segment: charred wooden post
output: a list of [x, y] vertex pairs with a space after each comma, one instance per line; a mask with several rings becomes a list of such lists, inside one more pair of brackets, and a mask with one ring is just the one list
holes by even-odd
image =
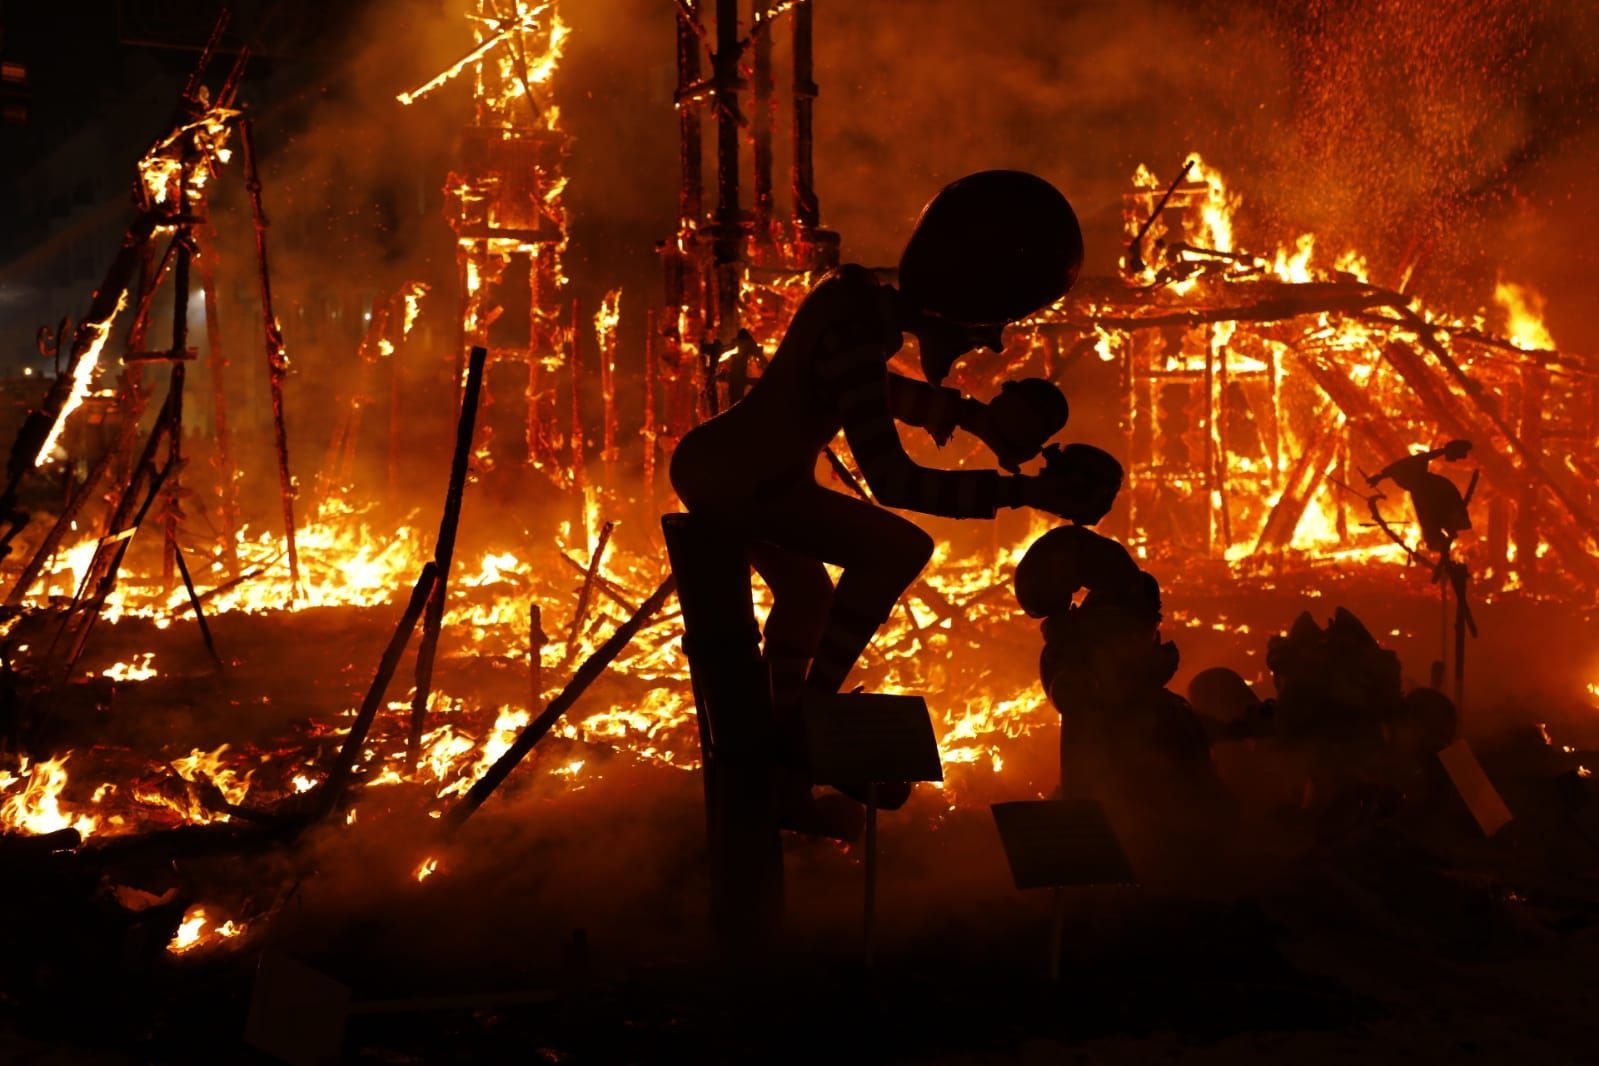
[[[28, 514], [17, 509], [18, 497], [26, 478], [43, 463], [59, 435], [71, 399], [78, 390], [81, 377], [84, 390], [117, 316], [125, 308], [129, 285], [160, 220], [154, 212], [145, 212], [130, 226], [83, 319], [77, 324], [67, 365], [52, 384], [38, 407], [27, 416], [14, 441], [7, 462], [5, 491], [0, 492], [0, 518], [7, 526], [0, 538], [0, 560], [9, 554], [14, 539], [29, 522]], [[11, 597], [20, 598], [21, 593], [14, 589]]]
[[[1516, 571], [1524, 588], [1535, 592], [1540, 584], [1538, 555], [1539, 539], [1540, 485], [1534, 480], [1529, 478], [1516, 497], [1516, 517], [1513, 540], [1516, 557]], [[1518, 413], [1521, 438], [1530, 449], [1542, 451], [1542, 410], [1549, 383], [1549, 373], [1542, 368], [1530, 367], [1523, 372], [1522, 405]]]
[[1315, 422], [1320, 428], [1312, 441], [1294, 463], [1281, 496], [1269, 514], [1254, 547], [1255, 551], [1281, 552], [1292, 540], [1294, 531], [1314, 495], [1320, 486], [1336, 449], [1338, 438], [1319, 416]]
[[529, 618], [529, 659], [530, 711], [537, 706], [543, 691], [542, 651], [550, 641], [542, 626], [542, 611], [540, 605], [535, 602], [530, 605]]
[[641, 436], [644, 495], [644, 505], [648, 511], [653, 512], [656, 505], [656, 453], [658, 432], [656, 409], [656, 311], [652, 308], [646, 312], [646, 327], [644, 351], [644, 392]]
[[386, 463], [388, 496], [391, 500], [396, 496], [399, 486], [399, 461], [401, 452], [402, 432], [401, 399], [402, 392], [403, 366], [398, 350], [390, 359]]
[[654, 591], [634, 615], [616, 629], [604, 644], [579, 666], [565, 688], [526, 726], [507, 750], [472, 786], [446, 815], [445, 826], [454, 831], [471, 816], [547, 733], [574, 705], [592, 683], [604, 672], [650, 618], [657, 613], [676, 589], [676, 577], [668, 577]]
[[615, 521], [606, 521], [600, 531], [581, 585], [566, 643], [566, 651], [563, 665], [570, 662], [576, 653], [584, 624], [587, 619], [596, 582], [601, 577], [600, 571], [609, 542], [615, 527]]
[[615, 376], [617, 353], [617, 332], [620, 322], [620, 288], [606, 294], [595, 316], [596, 337], [602, 407], [602, 460], [604, 467], [605, 486], [616, 486], [617, 442], [617, 397]]
[[356, 377], [350, 392], [341, 405], [341, 414], [334, 427], [323, 468], [321, 491], [324, 495], [334, 490], [351, 475], [365, 407], [370, 403], [372, 372], [379, 360], [383, 345], [391, 343], [387, 337], [391, 301], [388, 293], [379, 293], [372, 304], [366, 329], [358, 349], [358, 367]]
[[267, 239], [268, 222], [262, 202], [262, 190], [253, 138], [253, 120], [247, 115], [239, 124], [247, 191], [251, 204], [260, 287], [266, 357], [273, 415], [274, 434], [292, 594], [297, 596], [300, 582], [294, 508], [295, 491], [290, 471], [284, 408], [284, 387], [288, 366], [283, 336], [274, 311], [270, 278]]
[[342, 796], [376, 714], [381, 707], [389, 684], [413, 632], [425, 608], [430, 604], [440, 585], [440, 570], [436, 562], [430, 561], [425, 565], [414, 586], [409, 600], [381, 658], [376, 673], [342, 747], [326, 779], [320, 787], [319, 808], [324, 813], [336, 807]]
[[582, 373], [578, 301], [574, 298], [571, 303], [571, 314], [567, 340], [570, 387], [571, 424], [569, 446], [569, 458], [573, 487], [579, 509], [578, 528], [585, 528], [586, 488], [587, 487], [584, 430], [581, 397]]
[[579, 574], [587, 582], [592, 582], [593, 588], [609, 599], [631, 615], [637, 610], [637, 605], [628, 600], [624, 590], [590, 567], [562, 552], [558, 557]]
[[457, 425], [457, 435], [448, 488], [434, 556], [437, 578], [428, 604], [416, 666], [416, 678], [407, 748], [408, 766], [415, 768], [431, 692], [433, 669], [447, 593], [449, 571], [452, 562], [472, 447], [478, 405], [482, 389], [487, 348], [473, 347], [469, 361], [466, 383]]
[[773, 122], [775, 115], [772, 25], [774, 14], [774, 0], [755, 0], [751, 38], [752, 60], [753, 102], [751, 118], [753, 147], [752, 192], [755, 230], [763, 239], [770, 235], [773, 220], [774, 207], [773, 184]]
[[[58, 662], [58, 674], [63, 678], [70, 676], [81, 656], [102, 608], [113, 589], [129, 544], [143, 523], [173, 468], [171, 462], [157, 469], [153, 462], [164, 437], [170, 432], [177, 393], [169, 389], [168, 398], [136, 469], [134, 479], [128, 484], [111, 518], [117, 530], [101, 540], [72, 605], [62, 623], [47, 655], [52, 661], [63, 639], [67, 641], [64, 658]], [[144, 490], [142, 501], [137, 500], [141, 486]]]
[[[177, 253], [174, 270], [172, 339], [170, 381], [170, 429], [167, 464], [173, 475], [167, 479], [162, 518], [163, 540], [163, 587], [170, 590], [176, 577], [179, 527], [182, 521], [180, 481], [182, 469], [182, 409], [188, 353], [188, 321], [191, 262], [193, 249], [192, 226], [185, 222], [172, 241]], [[187, 216], [191, 209], [185, 181], [179, 181], [179, 216]]]
[[742, 47], [739, 35], [739, 0], [716, 0], [715, 49], [712, 55], [712, 97], [715, 110], [717, 174], [717, 201], [713, 238], [715, 294], [715, 338], [722, 346], [730, 345], [737, 331], [739, 314], [737, 265], [741, 257], [743, 222], [740, 200], [740, 129], [742, 118], [738, 94], [746, 84], [739, 70]]
[[813, 149], [814, 141], [814, 106], [818, 91], [813, 72], [813, 0], [796, 0], [792, 13], [793, 113], [792, 189], [794, 221], [803, 240], [814, 241], [819, 223], [819, 206], [814, 187]]
[[209, 656], [218, 669], [222, 669], [225, 665], [217, 650], [211, 630], [202, 606], [202, 601], [197, 592], [180, 547], [174, 542], [172, 546], [173, 556], [187, 594], [190, 606], [195, 613], [201, 635]]
[[769, 674], [760, 649], [760, 633], [753, 611], [750, 565], [741, 544], [702, 519], [676, 513], [663, 518], [663, 529], [683, 612], [685, 652], [689, 660], [699, 730], [705, 790], [713, 928], [724, 949], [734, 953], [758, 952], [775, 932], [782, 914], [783, 869], [776, 808], [775, 734]]
[[214, 463], [219, 485], [223, 561], [230, 575], [236, 577], [240, 572], [237, 548], [239, 525], [239, 499], [238, 470], [232, 448], [226, 391], [226, 373], [228, 362], [223, 345], [219, 305], [216, 292], [215, 257], [217, 244], [214, 231], [206, 224], [198, 253], [207, 336], [208, 365], [211, 377], [215, 448]]

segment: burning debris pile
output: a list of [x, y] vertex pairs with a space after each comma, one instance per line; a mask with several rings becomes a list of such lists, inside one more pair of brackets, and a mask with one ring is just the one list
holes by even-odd
[[[699, 766], [694, 707], [657, 523], [668, 504], [655, 473], [686, 429], [738, 399], [772, 354], [796, 302], [837, 260], [837, 237], [820, 228], [810, 168], [810, 3], [765, 5], [747, 40], [704, 28], [692, 0], [677, 5], [680, 115], [685, 166], [678, 224], [666, 246], [667, 305], [649, 313], [637, 453], [618, 413], [620, 293], [614, 289], [592, 317], [598, 372], [581, 365], [585, 323], [565, 281], [564, 134], [551, 92], [567, 33], [556, 3], [471, 4], [477, 42], [457, 63], [399, 99], [411, 106], [456, 76], [472, 78], [474, 114], [446, 188], [459, 268], [460, 343], [455, 350], [461, 434], [436, 540], [418, 518], [385, 528], [350, 483], [363, 413], [383, 407], [372, 369], [404, 352], [417, 315], [448, 301], [414, 282], [377, 300], [310, 512], [298, 506], [286, 441], [286, 343], [272, 308], [265, 221], [247, 110], [238, 102], [243, 56], [213, 94], [202, 87], [208, 51], [168, 132], [142, 161], [138, 217], [72, 338], [68, 363], [14, 447], [4, 508], [15, 515], [1, 693], [0, 847], [31, 858], [74, 849], [92, 871], [148, 866], [153, 856], [285, 845], [311, 826], [357, 834], [364, 806], [401, 794], [417, 816], [458, 825], [546, 732], [560, 754], [538, 755], [536, 774], [581, 789], [614, 758], [687, 771]], [[1426, 310], [1401, 280], [1380, 287], [1352, 251], [1327, 259], [1309, 234], [1271, 255], [1251, 255], [1234, 238], [1235, 201], [1219, 175], [1196, 159], [1168, 186], [1141, 168], [1126, 199], [1129, 245], [1122, 278], [1087, 279], [1069, 299], [1012, 329], [1005, 359], [961, 374], [966, 392], [990, 395], [1003, 379], [1032, 376], [1067, 382], [1096, 362], [1115, 372], [1117, 412], [1102, 443], [1124, 457], [1127, 505], [1115, 530], [1144, 568], [1171, 570], [1168, 591], [1335, 566], [1398, 570], [1407, 555], [1366, 521], [1360, 475], [1439, 438], [1471, 438], [1483, 469], [1486, 524], [1467, 556], [1490, 591], [1543, 590], [1550, 565], [1595, 590], [1597, 363], [1556, 350], [1530, 293], [1506, 282], [1498, 294], [1510, 327]], [[948, 528], [932, 563], [868, 652], [858, 679], [874, 692], [937, 693], [933, 706], [947, 782], [917, 808], [934, 820], [955, 809], [1055, 787], [1057, 761], [1039, 735], [1059, 721], [1036, 682], [1037, 641], [1011, 600], [1016, 566], [1048, 524], [1021, 519], [978, 536]], [[216, 336], [209, 337], [220, 505], [208, 536], [187, 525], [177, 484], [190, 446], [181, 424], [190, 264], [198, 264], [208, 309], [216, 291], [206, 208], [209, 185], [227, 166], [238, 138], [256, 227], [283, 532], [254, 530], [241, 519]], [[311, 697], [261, 735], [207, 744], [131, 742], [105, 722], [185, 685], [252, 702], [245, 679], [282, 689], [234, 639], [298, 617], [338, 635], [327, 649], [287, 651]], [[117, 884], [117, 902], [175, 954], [242, 939], [283, 896], [252, 897], [246, 914], [198, 898], [202, 885]], [[473, 529], [473, 492], [490, 477], [539, 477], [574, 501], [563, 523], [502, 538]], [[91, 408], [116, 431], [61, 510], [35, 517], [18, 510], [22, 479], [50, 462]], [[792, 20], [793, 210], [780, 218], [772, 185], [775, 25]], [[169, 273], [178, 297], [171, 348], [149, 351], [150, 307]], [[170, 386], [156, 430], [139, 446], [149, 362], [171, 363]], [[218, 669], [168, 671], [168, 650], [200, 628]], [[699, 142], [706, 122], [716, 125], [717, 205], [707, 208]], [[753, 211], [737, 201], [744, 127], [755, 159]], [[866, 493], [842, 442], [830, 458], [839, 491]], [[423, 628], [412, 685], [390, 684], [416, 626]], [[1248, 625], [1169, 612], [1168, 620], [1247, 637]], [[390, 396], [388, 490], [398, 488], [399, 422]], [[160, 553], [132, 550], [147, 517], [162, 528]], [[581, 397], [597, 383], [602, 422], [587, 425]], [[418, 882], [441, 869], [432, 855], [414, 857]], [[125, 369], [114, 375], [106, 356], [120, 346]], [[507, 444], [507, 410], [523, 431]], [[210, 560], [191, 575], [184, 554]]]

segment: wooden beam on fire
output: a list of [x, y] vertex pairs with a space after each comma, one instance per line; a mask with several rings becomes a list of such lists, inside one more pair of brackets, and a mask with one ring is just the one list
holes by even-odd
[[428, 604], [416, 664], [415, 685], [407, 747], [407, 764], [413, 769], [420, 752], [420, 742], [431, 693], [433, 669], [442, 622], [448, 582], [462, 506], [488, 350], [480, 345], [471, 349], [466, 380], [457, 425], [457, 434], [448, 488], [434, 556], [438, 577]]
[[632, 617], [617, 628], [608, 640], [580, 665], [564, 689], [522, 730], [509, 748], [468, 790], [443, 818], [446, 831], [454, 831], [464, 824], [546, 734], [577, 702], [588, 688], [628, 645], [647, 620], [658, 611], [676, 590], [675, 576], [667, 576]]
[[[1467, 439], [1487, 439], [1486, 427], [1472, 420], [1469, 413], [1460, 408], [1454, 394], [1432, 375], [1418, 353], [1406, 345], [1394, 341], [1383, 349], [1384, 356], [1438, 421], [1441, 429], [1450, 436]], [[1584, 543], [1598, 528], [1573, 510], [1572, 515], [1580, 527], [1575, 529], [1560, 523], [1549, 523], [1541, 531], [1569, 568], [1590, 582], [1599, 582], [1599, 567]], [[1531, 476], [1534, 481], [1554, 489], [1540, 467], [1521, 467], [1493, 447], [1485, 445], [1474, 450], [1474, 456], [1495, 482], [1505, 486], [1519, 486]], [[1556, 499], [1565, 502], [1556, 488]], [[1512, 442], [1512, 448], [1520, 443], [1519, 438]]]
[[563, 667], [569, 663], [575, 655], [579, 639], [590, 608], [595, 580], [599, 575], [607, 547], [616, 525], [615, 521], [606, 521], [601, 528], [580, 589], [566, 643]]
[[376, 714], [382, 705], [390, 681], [424, 610], [432, 601], [441, 584], [439, 567], [436, 561], [429, 561], [424, 567], [413, 588], [410, 598], [382, 655], [376, 673], [329, 775], [319, 787], [316, 801], [311, 804], [312, 809], [323, 815], [335, 808], [341, 799]]
[[1335, 454], [1338, 441], [1337, 416], [1325, 406], [1315, 416], [1316, 432], [1290, 470], [1284, 489], [1269, 514], [1253, 549], [1257, 553], [1264, 551], [1280, 552], [1290, 544], [1298, 524], [1318, 489]]
[[254, 230], [269, 385], [273, 415], [274, 435], [291, 584], [291, 596], [298, 596], [300, 579], [294, 512], [295, 491], [290, 471], [284, 407], [284, 383], [289, 369], [282, 332], [274, 312], [267, 243], [268, 220], [263, 206], [262, 191], [253, 136], [253, 120], [246, 115], [239, 124], [246, 189], [250, 200]]
[[638, 605], [628, 600], [623, 589], [600, 573], [586, 566], [580, 561], [561, 551], [559, 558], [587, 579], [592, 575], [595, 588], [614, 603], [631, 614], [638, 609]]

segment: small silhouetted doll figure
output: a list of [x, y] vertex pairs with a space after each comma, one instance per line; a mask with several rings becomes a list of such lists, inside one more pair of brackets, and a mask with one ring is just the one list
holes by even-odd
[[1466, 498], [1449, 478], [1431, 471], [1430, 462], [1440, 458], [1450, 461], [1460, 461], [1470, 453], [1470, 441], [1456, 439], [1449, 442], [1442, 448], [1414, 454], [1395, 461], [1374, 475], [1367, 475], [1366, 481], [1374, 490], [1383, 480], [1391, 480], [1409, 494], [1425, 546], [1442, 556], [1447, 556], [1456, 536], [1471, 527]]
[[1276, 689], [1275, 720], [1277, 737], [1285, 753], [1303, 761], [1306, 784], [1299, 805], [1304, 814], [1318, 817], [1343, 797], [1362, 795], [1384, 775], [1390, 724], [1403, 720], [1405, 705], [1401, 666], [1396, 653], [1381, 646], [1357, 616], [1340, 606], [1324, 628], [1307, 612], [1300, 614], [1287, 633], [1270, 637], [1265, 659]]
[[[1003, 326], [1060, 299], [1076, 280], [1084, 254], [1079, 224], [1068, 201], [1046, 180], [1014, 170], [970, 174], [945, 188], [924, 208], [901, 258], [898, 289], [880, 282], [863, 266], [845, 266], [824, 278], [802, 303], [766, 369], [735, 405], [686, 434], [674, 453], [669, 476], [690, 514], [717, 522], [735, 533], [775, 598], [763, 634], [779, 718], [793, 718], [803, 691], [836, 694], [865, 647], [933, 553], [933, 538], [889, 508], [954, 518], [992, 518], [1000, 508], [1029, 506], [1090, 523], [1105, 515], [1120, 485], [1096, 481], [1101, 464], [1073, 472], [1068, 461], [1040, 476], [926, 469], [907, 456], [895, 422], [921, 427], [942, 445], [958, 427], [978, 435], [1009, 470], [1034, 457], [1067, 420], [1066, 399], [1048, 382], [1017, 383], [989, 406], [940, 385], [957, 359], [978, 346], [1001, 351]], [[817, 461], [841, 429], [877, 504], [825, 488], [816, 480]], [[887, 369], [907, 332], [916, 338], [925, 381], [904, 377]], [[823, 564], [843, 567], [836, 588]]]
[[1214, 742], [1262, 739], [1274, 736], [1276, 729], [1274, 700], [1261, 700], [1239, 673], [1227, 667], [1210, 667], [1194, 675], [1187, 688], [1187, 699], [1205, 725], [1207, 733]]
[[1043, 618], [1044, 648], [1040, 658], [1040, 680], [1061, 716], [1062, 798], [1091, 798], [1104, 804], [1118, 828], [1152, 843], [1152, 851], [1167, 853], [1204, 846], [1229, 824], [1233, 804], [1214, 773], [1206, 727], [1184, 698], [1166, 689], [1179, 664], [1176, 645], [1161, 639], [1162, 606], [1158, 582], [1138, 567], [1122, 545], [1081, 526], [1062, 526], [1035, 541], [1018, 566], [1015, 583], [1018, 600], [1027, 614]]

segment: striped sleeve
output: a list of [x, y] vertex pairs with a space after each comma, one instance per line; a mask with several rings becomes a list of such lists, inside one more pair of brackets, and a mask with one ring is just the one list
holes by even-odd
[[839, 410], [847, 442], [875, 497], [886, 506], [953, 518], [992, 518], [1001, 504], [1000, 478], [996, 471], [943, 471], [917, 466], [905, 452], [890, 410], [889, 377], [880, 346], [860, 345], [824, 354], [819, 366], [821, 380]]
[[890, 414], [896, 421], [925, 429], [940, 446], [944, 445], [959, 425], [964, 400], [958, 389], [940, 387], [890, 372], [887, 376], [887, 395]]

